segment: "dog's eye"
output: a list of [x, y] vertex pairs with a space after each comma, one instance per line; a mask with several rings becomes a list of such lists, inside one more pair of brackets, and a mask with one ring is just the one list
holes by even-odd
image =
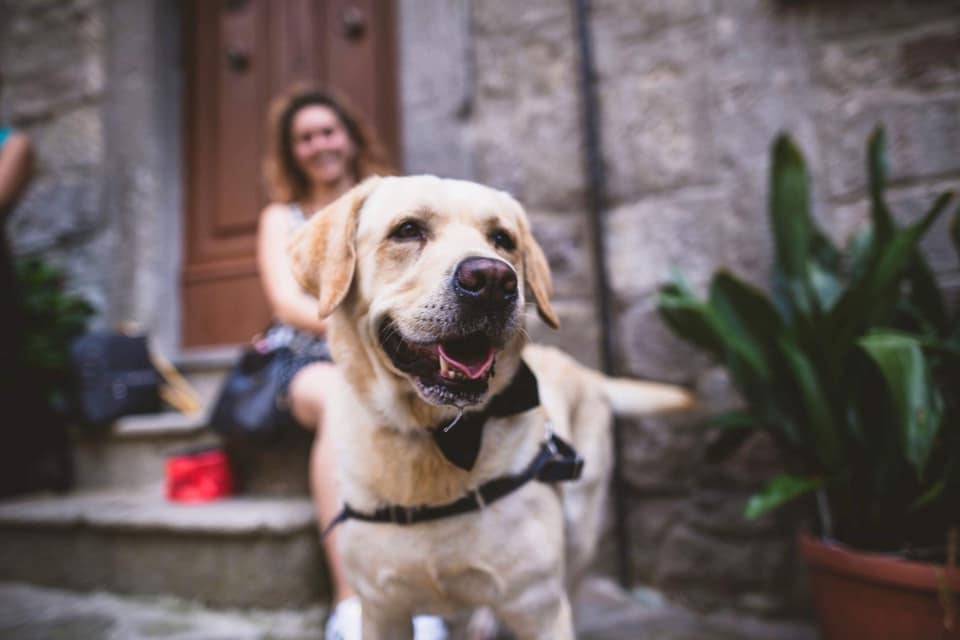
[[491, 234], [490, 239], [496, 247], [508, 251], [512, 251], [516, 248], [516, 244], [512, 236], [504, 230], [497, 230]]
[[398, 225], [390, 234], [390, 239], [403, 240], [423, 240], [426, 236], [426, 230], [420, 222], [412, 220], [407, 220]]

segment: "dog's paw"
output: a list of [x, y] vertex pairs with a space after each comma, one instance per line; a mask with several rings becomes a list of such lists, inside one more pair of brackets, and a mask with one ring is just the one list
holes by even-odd
[[484, 607], [473, 612], [468, 623], [466, 631], [466, 636], [467, 640], [494, 640], [497, 636], [499, 625], [497, 620], [493, 612], [490, 608]]

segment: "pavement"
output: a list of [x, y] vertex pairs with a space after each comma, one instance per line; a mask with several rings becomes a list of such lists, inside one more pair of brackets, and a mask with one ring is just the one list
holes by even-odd
[[[191, 602], [169, 597], [120, 596], [104, 593], [78, 593], [0, 582], [0, 637], [9, 640], [314, 640], [320, 639], [326, 610], [322, 606], [292, 610], [213, 610]], [[776, 621], [746, 618], [729, 611], [704, 615], [671, 604], [656, 592], [640, 589], [630, 593], [621, 590], [609, 580], [597, 578], [586, 584], [576, 605], [578, 616], [578, 637], [582, 640], [817, 640], [816, 632], [808, 623], [793, 621]]]

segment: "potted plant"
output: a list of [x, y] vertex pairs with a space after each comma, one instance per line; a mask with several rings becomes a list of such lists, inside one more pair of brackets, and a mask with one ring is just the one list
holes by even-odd
[[[809, 176], [802, 154], [787, 136], [780, 136], [773, 145], [769, 214], [776, 254], [770, 295], [721, 270], [712, 278], [707, 299], [702, 301], [680, 277], [661, 288], [659, 308], [666, 323], [678, 336], [710, 354], [726, 368], [743, 401], [743, 409], [717, 417], [718, 449], [730, 450], [758, 429], [770, 433], [781, 452], [786, 470], [748, 503], [747, 515], [752, 518], [796, 499], [806, 500], [814, 513], [819, 535], [800, 535], [800, 547], [809, 567], [814, 603], [826, 638], [960, 638], [960, 572], [956, 567], [957, 530], [960, 526], [960, 311], [951, 309], [917, 244], [949, 204], [952, 194], [942, 194], [923, 217], [904, 228], [896, 224], [884, 196], [887, 173], [884, 130], [878, 128], [869, 139], [867, 158], [872, 224], [841, 252], [818, 227], [810, 215]], [[951, 224], [951, 239], [960, 253], [960, 211]]]

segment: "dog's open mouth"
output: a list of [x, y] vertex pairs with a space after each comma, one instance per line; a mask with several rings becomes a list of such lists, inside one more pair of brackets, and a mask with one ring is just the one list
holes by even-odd
[[477, 403], [487, 390], [489, 379], [493, 376], [497, 347], [492, 339], [480, 331], [461, 336], [446, 337], [434, 342], [415, 342], [405, 339], [394, 323], [388, 320], [381, 324], [379, 335], [382, 348], [397, 368], [412, 377], [428, 400], [441, 404], [467, 405]]

